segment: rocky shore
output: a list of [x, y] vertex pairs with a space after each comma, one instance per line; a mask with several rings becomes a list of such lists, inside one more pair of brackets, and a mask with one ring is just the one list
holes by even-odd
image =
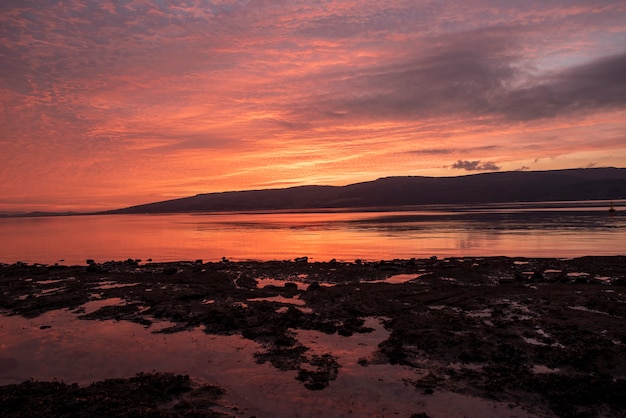
[[[97, 263], [90, 259], [84, 267], [17, 263], [0, 265], [0, 313], [33, 319], [49, 311], [66, 309], [85, 321], [130, 321], [148, 328], [165, 320], [171, 325], [156, 331], [166, 335], [200, 327], [208, 335], [240, 335], [263, 348], [253, 354], [258, 364], [269, 364], [277, 370], [295, 372], [294, 385], [302, 385], [320, 398], [342, 372], [342, 359], [331, 351], [319, 354], [298, 338], [298, 330], [312, 330], [348, 338], [370, 332], [365, 318], [380, 317], [389, 335], [370, 355], [357, 359], [363, 369], [378, 364], [395, 364], [420, 372], [405, 381], [419, 398], [445, 391], [504, 403], [531, 416], [623, 417], [626, 412], [626, 327], [626, 256], [565, 259], [534, 259], [502, 257], [394, 260], [375, 262], [310, 262], [304, 257], [295, 261], [201, 262], [154, 263], [137, 260]], [[43, 410], [47, 416], [98, 416], [123, 414], [130, 416], [236, 416], [218, 407], [225, 388], [194, 384], [193, 377], [156, 372], [102, 381], [86, 387], [58, 382], [29, 382], [0, 386], [0, 408], [5, 416], [34, 416]], [[111, 299], [124, 301], [88, 312], [83, 307], [90, 302]], [[412, 417], [437, 416], [417, 403]]]

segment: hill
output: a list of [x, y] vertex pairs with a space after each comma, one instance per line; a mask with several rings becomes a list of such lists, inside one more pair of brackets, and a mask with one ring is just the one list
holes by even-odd
[[122, 214], [141, 213], [167, 213], [184, 212], [335, 208], [377, 207], [434, 204], [492, 203], [573, 200], [626, 199], [626, 168], [590, 168], [546, 171], [523, 171], [486, 173], [454, 177], [390, 177], [344, 186], [302, 186], [280, 189], [238, 191], [202, 194], [189, 197], [146, 204], [105, 212]]

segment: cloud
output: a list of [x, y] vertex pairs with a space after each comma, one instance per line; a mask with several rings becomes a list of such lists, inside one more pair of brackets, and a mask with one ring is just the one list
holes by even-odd
[[585, 64], [566, 69], [560, 72], [539, 78], [535, 84], [528, 87], [512, 90], [498, 99], [497, 104], [492, 110], [503, 114], [512, 119], [523, 120], [529, 120], [541, 118], [551, 118], [575, 112], [592, 112], [607, 109], [619, 109], [626, 106], [626, 52], [617, 55], [600, 58]]
[[397, 118], [441, 116], [459, 114], [484, 114], [490, 111], [494, 97], [501, 96], [505, 85], [516, 79], [518, 73], [517, 64], [520, 59], [517, 29], [491, 28], [487, 30], [466, 32], [432, 39], [428, 44], [421, 45], [409, 56], [384, 65], [368, 67], [356, 73], [350, 72], [338, 75], [339, 81], [332, 87], [336, 92], [349, 91], [349, 95], [329, 100], [326, 105], [345, 109], [353, 115]]
[[482, 162], [479, 160], [472, 161], [464, 160], [459, 160], [451, 166], [454, 169], [463, 169], [467, 171], [497, 171], [501, 168], [494, 163], [490, 161]]
[[312, 103], [303, 104], [302, 109], [316, 109], [319, 118], [340, 111], [344, 118], [363, 119], [375, 117], [396, 120], [409, 120], [417, 118], [475, 118], [490, 119], [501, 123], [549, 119], [578, 114], [623, 109], [626, 105], [626, 50], [607, 56], [590, 59], [586, 62], [554, 70], [538, 70], [529, 46], [524, 38], [527, 28], [514, 26], [502, 27], [496, 26], [443, 35], [424, 40], [411, 52], [386, 61], [382, 64], [318, 74], [318, 83], [327, 92], [324, 96], [310, 95]]
[[421, 149], [417, 150], [409, 151], [406, 153], [413, 154], [417, 154], [436, 155], [443, 155], [452, 153], [456, 150], [452, 149], [440, 148], [433, 148], [431, 149]]
[[462, 149], [456, 148], [425, 148], [408, 151], [405, 153], [412, 154], [438, 155], [443, 155], [455, 153], [460, 152], [479, 152], [492, 151], [501, 148], [500, 146], [496, 145], [483, 145], [485, 146], [473, 147], [463, 147]]

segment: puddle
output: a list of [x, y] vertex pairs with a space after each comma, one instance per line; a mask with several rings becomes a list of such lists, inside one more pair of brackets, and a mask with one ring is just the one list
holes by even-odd
[[257, 278], [256, 280], [258, 288], [263, 288], [269, 286], [284, 287], [286, 283], [293, 283], [297, 285], [299, 290], [306, 290], [310, 284], [300, 281], [286, 280], [282, 280], [271, 278]]
[[568, 272], [567, 275], [568, 278], [574, 278], [585, 277], [589, 277], [589, 275], [588, 273], [578, 272]]
[[138, 285], [138, 283], [121, 283], [110, 281], [104, 281], [106, 282], [102, 282], [97, 286], [93, 289], [102, 290], [120, 288], [134, 286]]
[[544, 365], [534, 365], [532, 369], [532, 372], [536, 374], [543, 374], [556, 373], [560, 372], [560, 369], [556, 368], [551, 368]]
[[332, 352], [341, 364], [338, 377], [323, 391], [311, 392], [295, 379], [297, 371], [282, 372], [266, 364], [256, 364], [253, 353], [262, 349], [258, 344], [238, 336], [218, 336], [205, 334], [200, 328], [169, 334], [156, 334], [152, 331], [173, 325], [166, 322], [156, 324], [146, 329], [141, 325], [125, 321], [93, 321], [79, 320], [69, 310], [59, 310], [46, 313], [34, 319], [0, 316], [0, 335], [2, 339], [2, 351], [0, 355], [0, 385], [19, 383], [29, 379], [50, 381], [54, 379], [86, 385], [99, 380], [132, 376], [139, 372], [160, 371], [187, 374], [198, 382], [220, 385], [226, 389], [224, 403], [238, 407], [228, 411], [235, 416], [246, 417], [252, 416], [295, 417], [407, 416], [422, 411], [432, 416], [460, 417], [467, 416], [496, 417], [529, 417], [525, 410], [502, 403], [437, 390], [433, 395], [424, 395], [403, 380], [419, 377], [428, 371], [394, 365], [371, 362], [366, 366], [358, 365], [358, 359], [373, 357], [379, 343], [389, 336], [377, 319], [368, 318], [365, 325], [374, 328], [374, 332], [344, 337], [312, 331], [296, 330], [297, 337], [315, 353]]
[[63, 291], [67, 288], [63, 286], [63, 287], [52, 288], [46, 289], [41, 290], [40, 294], [36, 296], [38, 296], [47, 295], [61, 291]]
[[385, 279], [366, 281], [361, 281], [361, 283], [381, 283], [400, 284], [408, 282], [417, 279], [422, 276], [418, 274], [398, 274], [389, 277]]
[[87, 302], [76, 309], [76, 310], [81, 312], [81, 314], [89, 314], [95, 312], [101, 308], [107, 306], [122, 306], [126, 304], [125, 300], [121, 298], [109, 298], [107, 299], [100, 299]]
[[[284, 287], [286, 283], [292, 283], [296, 284], [299, 290], [307, 290], [310, 285], [310, 283], [294, 280], [283, 280], [271, 278], [256, 278], [257, 287], [261, 289], [267, 286]], [[320, 287], [332, 287], [336, 285], [333, 283], [329, 283], [319, 282]], [[297, 276], [300, 278], [305, 278], [309, 276], [305, 274], [302, 274]]]
[[[315, 311], [311, 308], [299, 306], [294, 307], [297, 309], [301, 312], [307, 314], [313, 313]], [[277, 309], [276, 308], [276, 313], [286, 313], [289, 309], [289, 307], [284, 307], [284, 306]]]
[[66, 279], [52, 279], [48, 280], [36, 281], [37, 284], [41, 284], [45, 285], [57, 283], [66, 281]]
[[[341, 366], [336, 380], [331, 382], [329, 388], [314, 398], [319, 408], [299, 410], [302, 416], [322, 416], [337, 417], [370, 416], [382, 417], [393, 416], [407, 417], [422, 411], [433, 417], [465, 417], [470, 416], [493, 417], [526, 417], [531, 416], [519, 408], [509, 408], [509, 405], [444, 391], [438, 391], [431, 395], [422, 394], [406, 382], [427, 375], [428, 369], [412, 369], [408, 367], [375, 362], [378, 344], [388, 338], [389, 333], [376, 318], [365, 318], [365, 326], [375, 329], [372, 333], [345, 337], [325, 334], [317, 331], [296, 330], [297, 339], [310, 348], [312, 354], [322, 354], [330, 352], [337, 357]], [[366, 367], [358, 364], [359, 359], [365, 358], [373, 360]], [[292, 413], [280, 416], [294, 416]]]
[[349, 368], [353, 366], [358, 366], [359, 371], [363, 367], [357, 364], [358, 359], [368, 357], [376, 351], [378, 344], [385, 340], [389, 337], [389, 332], [382, 325], [379, 319], [373, 317], [365, 318], [364, 327], [373, 329], [371, 333], [355, 334], [356, 338], [341, 336], [337, 334], [327, 334], [319, 331], [311, 330], [293, 330], [296, 334], [298, 340], [304, 345], [310, 348], [310, 353], [315, 354], [322, 354], [331, 352], [339, 358], [339, 363], [342, 364], [342, 368]]
[[59, 380], [86, 385], [102, 379], [132, 376], [139, 372], [156, 370], [197, 375], [207, 381], [214, 381], [212, 375], [231, 382], [242, 375], [242, 366], [267, 373], [272, 370], [254, 363], [253, 353], [260, 348], [257, 344], [237, 336], [210, 336], [198, 329], [170, 334], [156, 334], [152, 332], [175, 325], [167, 322], [160, 322], [146, 330], [142, 325], [124, 321], [96, 321], [80, 320], [67, 309], [49, 312], [30, 320], [15, 316], [10, 317], [0, 316], [0, 332], [3, 348], [0, 358], [0, 363], [10, 367], [0, 367], [0, 384], [20, 383], [31, 378], [38, 380]]
[[303, 306], [307, 303], [300, 299], [299, 295], [292, 297], [275, 296], [271, 297], [264, 297], [248, 299], [247, 301], [250, 302], [264, 301], [280, 303], [287, 304]]

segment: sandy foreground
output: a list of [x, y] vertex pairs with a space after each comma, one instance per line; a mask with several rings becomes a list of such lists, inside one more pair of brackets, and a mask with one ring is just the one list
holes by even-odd
[[0, 406], [3, 416], [108, 416], [363, 417], [448, 417], [623, 416], [626, 412], [626, 256], [565, 259], [533, 259], [501, 257], [397, 260], [376, 262], [243, 261], [154, 263], [137, 260], [97, 263], [90, 260], [83, 266], [0, 264]]

